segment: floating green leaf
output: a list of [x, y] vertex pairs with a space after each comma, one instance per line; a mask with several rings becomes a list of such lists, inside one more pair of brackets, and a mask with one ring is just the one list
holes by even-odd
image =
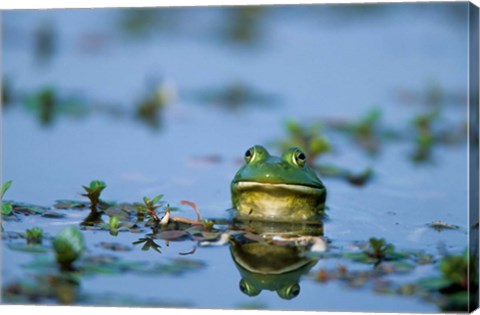
[[13, 212], [12, 204], [8, 203], [2, 201], [2, 215], [8, 216], [9, 215]]
[[54, 206], [55, 208], [60, 209], [78, 209], [85, 208], [88, 206], [86, 202], [75, 200], [57, 200]]
[[8, 247], [11, 250], [23, 252], [28, 253], [46, 253], [51, 250], [50, 249], [50, 248], [46, 246], [27, 244], [9, 244]]

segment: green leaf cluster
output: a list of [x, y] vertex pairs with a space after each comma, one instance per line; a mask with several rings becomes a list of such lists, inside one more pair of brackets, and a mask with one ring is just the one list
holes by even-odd
[[91, 181], [89, 186], [81, 186], [85, 189], [86, 193], [81, 195], [90, 199], [92, 209], [96, 208], [96, 207], [100, 202], [100, 196], [102, 192], [106, 187], [106, 185], [103, 181], [95, 180], [96, 181]]

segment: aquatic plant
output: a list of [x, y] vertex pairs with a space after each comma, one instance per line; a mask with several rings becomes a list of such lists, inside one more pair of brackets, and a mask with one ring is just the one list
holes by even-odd
[[13, 95], [12, 86], [10, 79], [8, 77], [4, 77], [2, 82], [1, 95], [2, 103], [1, 103], [3, 108], [5, 108], [12, 104], [13, 99]]
[[95, 210], [97, 206], [101, 202], [100, 197], [102, 191], [106, 188], [106, 184], [102, 181], [96, 180], [92, 181], [91, 181], [89, 186], [81, 186], [85, 189], [86, 193], [81, 195], [87, 197], [90, 201], [90, 205], [92, 210]]
[[134, 245], [143, 244], [142, 248], [142, 251], [147, 251], [151, 249], [155, 250], [156, 252], [161, 253], [161, 245], [157, 244], [153, 238], [146, 236], [148, 237], [143, 237], [132, 243]]
[[435, 136], [432, 129], [434, 123], [439, 117], [440, 110], [436, 109], [426, 113], [420, 114], [415, 117], [412, 123], [416, 133], [415, 138], [415, 149], [411, 157], [414, 161], [419, 162], [425, 161], [429, 159], [431, 155], [432, 148], [435, 143]]
[[224, 9], [225, 17], [228, 22], [226, 28], [223, 32], [224, 37], [233, 43], [240, 44], [244, 46], [250, 46], [260, 39], [262, 17], [266, 14], [266, 9], [261, 6], [239, 6]]
[[2, 215], [9, 215], [12, 213], [13, 209], [11, 203], [8, 203], [3, 201], [3, 197], [6, 192], [9, 188], [13, 182], [10, 180], [2, 184], [0, 192], [0, 198], [2, 202]]
[[222, 87], [209, 89], [199, 92], [197, 99], [202, 102], [218, 105], [226, 108], [230, 110], [235, 110], [248, 105], [265, 105], [263, 106], [272, 105], [275, 98], [274, 96], [258, 90], [241, 81], [233, 81]]
[[463, 254], [458, 255], [448, 254], [441, 259], [439, 266], [441, 273], [440, 277], [425, 278], [418, 281], [417, 283], [420, 288], [435, 293], [439, 293], [441, 297], [438, 303], [443, 311], [461, 311], [472, 310], [476, 307], [478, 299], [478, 257], [470, 255], [466, 249]]
[[382, 113], [380, 109], [375, 107], [371, 109], [357, 121], [347, 122], [349, 121], [331, 121], [326, 123], [332, 128], [345, 133], [351, 137], [355, 142], [370, 154], [376, 154], [379, 150], [381, 140], [386, 139], [399, 138], [398, 134], [392, 130], [386, 129], [382, 127], [381, 122]]
[[146, 38], [159, 32], [168, 30], [170, 34], [176, 30], [175, 27], [181, 19], [181, 10], [171, 7], [169, 8], [135, 8], [123, 9], [120, 11], [121, 15], [119, 21], [119, 28], [122, 34], [135, 39]]
[[43, 229], [42, 229], [38, 227], [35, 227], [31, 229], [27, 229], [25, 233], [26, 234], [26, 238], [27, 244], [41, 244], [42, 242], [43, 236], [44, 234]]
[[119, 221], [118, 217], [115, 216], [111, 216], [109, 220], [109, 224], [110, 234], [114, 236], [118, 235]]
[[321, 163], [317, 161], [318, 158], [325, 155], [331, 151], [331, 145], [327, 138], [323, 134], [324, 125], [320, 123], [315, 123], [304, 126], [296, 121], [287, 121], [285, 127], [288, 133], [287, 138], [276, 142], [276, 144], [280, 149], [285, 150], [291, 147], [298, 147], [304, 151], [307, 158], [306, 162], [320, 173], [320, 175], [341, 178], [346, 180], [350, 183], [359, 186], [366, 184], [372, 177], [373, 171], [370, 167], [358, 173], [356, 173], [348, 169], [330, 164]]
[[373, 169], [368, 167], [359, 173], [355, 173], [350, 170], [332, 165], [323, 164], [315, 166], [315, 167], [320, 174], [324, 176], [330, 176], [335, 177], [342, 178], [346, 180], [350, 183], [357, 186], [361, 186], [367, 183], [372, 177], [374, 173]]
[[74, 269], [72, 264], [83, 254], [84, 248], [84, 239], [82, 234], [78, 228], [71, 226], [65, 228], [53, 239], [52, 243], [54, 251], [56, 256], [56, 260], [59, 265], [61, 269], [68, 270]]
[[150, 216], [155, 222], [160, 222], [160, 220], [156, 213], [156, 209], [162, 206], [159, 202], [163, 198], [164, 194], [160, 194], [151, 199], [150, 198], [145, 196], [143, 197], [144, 205], [145, 208], [147, 212]]
[[88, 109], [87, 105], [84, 101], [73, 96], [64, 97], [59, 94], [58, 89], [51, 86], [46, 86], [35, 92], [27, 94], [24, 103], [27, 109], [31, 110], [37, 113], [40, 121], [43, 125], [47, 126], [52, 124], [55, 116], [61, 113], [77, 117], [86, 114]]
[[288, 133], [287, 138], [276, 143], [283, 150], [296, 146], [303, 150], [307, 157], [307, 164], [313, 166], [316, 158], [330, 151], [331, 147], [330, 143], [326, 137], [322, 135], [323, 124], [315, 123], [307, 126], [303, 126], [296, 121], [290, 120], [285, 123], [285, 127]]
[[50, 60], [54, 54], [56, 50], [56, 46], [57, 37], [56, 30], [52, 24], [48, 20], [48, 22], [42, 24], [37, 27], [34, 32], [34, 52], [38, 62], [42, 63], [46, 62]]
[[136, 114], [139, 119], [145, 122], [149, 125], [154, 128], [160, 127], [160, 114], [163, 109], [175, 99], [176, 93], [176, 89], [174, 85], [168, 82], [162, 82], [157, 85], [141, 100], [136, 104]]
[[386, 242], [385, 239], [381, 238], [373, 238], [373, 237], [369, 239], [369, 245], [367, 249], [363, 251], [367, 256], [371, 257], [377, 260], [377, 262], [381, 262], [383, 260], [387, 259], [390, 254], [394, 253], [394, 247], [393, 245]]

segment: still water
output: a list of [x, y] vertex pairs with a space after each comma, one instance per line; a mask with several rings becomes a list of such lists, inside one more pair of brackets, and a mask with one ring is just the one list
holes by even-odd
[[[277, 140], [286, 137], [285, 122], [292, 119], [306, 124], [327, 119], [357, 120], [373, 107], [382, 109], [382, 124], [406, 134], [413, 132], [412, 119], [428, 109], [428, 92], [441, 90], [441, 125], [460, 125], [466, 121], [467, 53], [467, 3], [444, 4], [422, 4], [279, 6], [242, 10], [217, 7], [152, 10], [103, 9], [3, 11], [3, 79], [8, 81], [13, 98], [3, 108], [3, 181], [14, 180], [4, 199], [52, 207], [57, 199], [82, 199], [82, 186], [97, 178], [108, 183], [102, 198], [119, 202], [141, 202], [143, 196], [162, 194], [171, 205], [180, 207], [179, 216], [195, 217], [190, 208], [179, 204], [182, 199], [195, 202], [204, 218], [229, 219], [230, 182], [243, 161], [243, 152], [254, 144], [262, 144], [278, 155]], [[328, 220], [324, 222], [323, 233], [334, 250], [351, 250], [357, 242], [373, 237], [384, 238], [401, 250], [420, 250], [439, 258], [441, 249], [460, 254], [467, 245], [467, 141], [451, 146], [434, 146], [431, 161], [415, 164], [410, 158], [414, 140], [384, 141], [377, 156], [366, 155], [349, 137], [325, 131], [334, 150], [320, 158], [357, 172], [371, 166], [375, 176], [364, 186], [355, 186], [336, 177], [321, 177], [328, 190]], [[300, 277], [300, 294], [289, 301], [266, 289], [253, 298], [239, 290], [240, 275], [228, 246], [198, 247], [192, 255], [178, 256], [193, 249], [195, 241], [161, 242], [161, 254], [132, 244], [148, 233], [148, 228], [139, 234], [122, 232], [115, 237], [102, 230], [84, 230], [88, 254], [112, 253], [100, 246], [101, 242], [115, 242], [131, 246], [129, 251], [113, 253], [123, 259], [163, 263], [180, 258], [194, 261], [202, 267], [177, 275], [132, 274], [83, 276], [77, 304], [181, 306], [203, 308], [257, 308], [299, 310], [436, 312], [439, 307], [416, 296], [387, 295], [374, 292], [371, 285], [353, 289], [338, 281], [321, 283], [314, 277], [319, 271], [343, 264], [352, 269], [367, 270], [372, 267], [337, 258], [320, 259]], [[66, 225], [77, 225], [89, 214], [88, 210], [64, 210], [65, 218], [55, 219], [31, 215], [2, 223], [5, 231], [20, 232], [37, 225], [52, 237]], [[7, 245], [17, 241], [4, 238], [2, 245], [2, 286], [33, 276], [21, 266], [33, 262], [35, 254], [12, 251]], [[156, 113], [139, 116], [138, 104], [159, 87], [169, 95], [169, 102]], [[28, 99], [46, 87], [52, 88], [65, 105], [45, 113]], [[439, 273], [434, 265], [424, 265], [405, 275], [392, 275], [385, 278], [402, 284]], [[214, 96], [234, 85], [243, 87], [252, 95], [242, 101]], [[439, 232], [426, 225], [437, 220], [460, 227]], [[59, 303], [48, 299], [37, 303]]]

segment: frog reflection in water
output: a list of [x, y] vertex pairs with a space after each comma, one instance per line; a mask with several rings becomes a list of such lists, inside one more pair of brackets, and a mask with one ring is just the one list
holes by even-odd
[[231, 184], [232, 202], [239, 215], [256, 219], [280, 221], [302, 221], [314, 217], [323, 213], [326, 196], [326, 188], [313, 169], [307, 165], [305, 155], [300, 149], [293, 147], [284, 152], [281, 157], [271, 156], [264, 147], [257, 145], [246, 151], [245, 156], [246, 164], [239, 169]]
[[278, 221], [272, 224], [265, 221], [248, 221], [249, 230], [257, 236], [259, 240], [255, 241], [244, 237], [233, 239], [229, 245], [233, 260], [242, 277], [239, 284], [241, 292], [249, 296], [256, 296], [263, 290], [275, 291], [281, 298], [289, 300], [296, 297], [300, 292], [299, 282], [302, 275], [306, 274], [317, 262], [319, 258], [312, 258], [304, 255], [311, 247], [311, 242], [298, 243], [294, 246], [294, 242], [286, 242], [278, 245], [278, 237], [284, 240], [315, 239], [320, 240], [323, 233], [323, 226], [320, 222], [315, 226], [288, 224], [278, 225]]

